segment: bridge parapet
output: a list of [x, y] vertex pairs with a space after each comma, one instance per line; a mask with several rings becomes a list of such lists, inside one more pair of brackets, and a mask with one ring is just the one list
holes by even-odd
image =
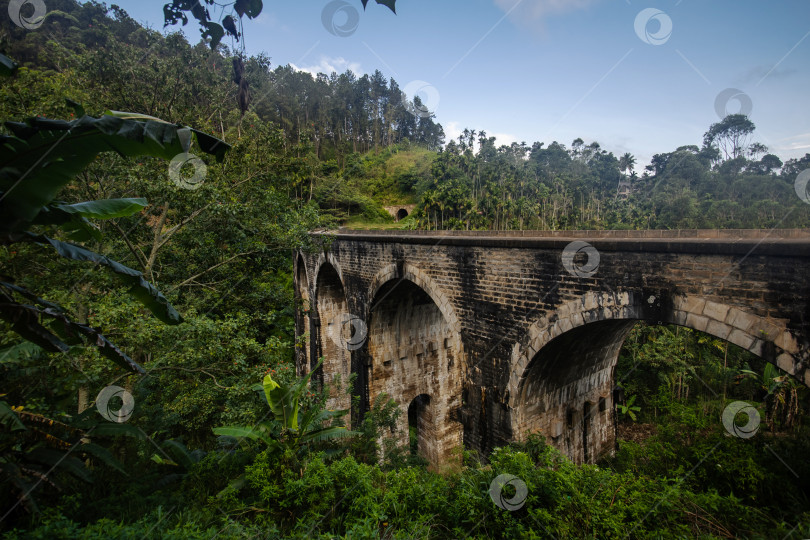
[[398, 237], [407, 236], [448, 237], [553, 238], [604, 239], [608, 238], [625, 239], [729, 239], [810, 239], [810, 229], [689, 229], [659, 230], [520, 230], [500, 231], [482, 230], [484, 231], [430, 230], [363, 230], [342, 228], [337, 230], [317, 234], [357, 235]]

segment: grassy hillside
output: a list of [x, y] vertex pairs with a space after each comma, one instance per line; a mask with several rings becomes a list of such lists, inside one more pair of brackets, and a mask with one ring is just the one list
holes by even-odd
[[437, 154], [429, 150], [408, 144], [401, 144], [376, 152], [369, 152], [363, 155], [352, 156], [343, 170], [334, 169], [318, 180], [314, 192], [314, 197], [322, 211], [333, 218], [333, 225], [360, 228], [407, 228], [414, 225], [414, 219], [407, 219], [397, 223], [383, 207], [419, 203], [419, 185], [429, 181], [432, 166]]

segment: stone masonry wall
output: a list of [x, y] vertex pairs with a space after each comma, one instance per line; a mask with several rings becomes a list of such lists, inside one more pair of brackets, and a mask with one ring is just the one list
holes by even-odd
[[329, 396], [326, 404], [329, 409], [341, 410], [350, 408], [351, 400], [347, 386], [351, 372], [351, 358], [350, 351], [344, 344], [349, 336], [350, 328], [345, 324], [348, 307], [344, 289], [336, 270], [327, 262], [318, 275], [316, 305], [318, 311], [320, 327], [316, 332], [319, 346], [318, 356], [324, 356], [322, 383], [329, 385]]
[[[563, 267], [561, 254], [573, 238], [471, 234], [341, 233], [320, 253], [302, 255], [312, 286], [308, 297], [316, 299], [322, 328], [326, 312], [344, 307], [320, 300], [331, 296], [333, 288], [317, 290], [327, 261], [334, 266], [345, 292], [345, 310], [370, 324], [368, 344], [348, 354], [367, 408], [370, 395], [383, 386], [391, 390], [407, 418], [407, 407], [417, 392], [430, 394], [431, 404], [445, 403], [446, 410], [435, 413], [444, 423], [461, 422], [464, 446], [484, 453], [509, 441], [522, 438], [526, 430], [537, 429], [576, 461], [592, 461], [613, 445], [613, 365], [626, 332], [634, 320], [677, 324], [705, 331], [751, 350], [809, 384], [810, 275], [804, 271], [810, 258], [810, 237], [802, 232], [742, 232], [737, 239], [726, 230], [722, 236], [707, 232], [680, 238], [618, 238], [616, 234], [597, 236], [589, 241], [599, 254], [599, 266], [591, 277], [576, 277]], [[431, 341], [429, 328], [436, 327], [459, 341], [451, 348], [459, 370], [460, 406], [450, 405], [456, 386], [414, 388], [413, 378], [429, 379], [429, 374], [445, 361], [441, 346], [405, 369], [387, 372], [379, 367], [396, 356], [392, 339], [402, 339], [402, 328], [374, 329], [376, 309], [390, 312], [379, 320], [400, 321], [418, 341]], [[386, 304], [373, 300], [387, 283], [408, 283], [425, 292], [436, 309], [419, 312], [406, 301]], [[448, 449], [442, 449], [436, 461], [448, 459]]]

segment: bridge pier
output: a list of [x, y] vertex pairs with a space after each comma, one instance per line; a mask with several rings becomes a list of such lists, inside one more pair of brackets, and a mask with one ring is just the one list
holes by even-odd
[[460, 339], [437, 305], [427, 292], [408, 279], [393, 277], [379, 288], [371, 303], [370, 323], [368, 329], [367, 351], [370, 361], [368, 384], [370, 402], [383, 394], [394, 398], [401, 406], [398, 441], [403, 445], [408, 445], [409, 427], [408, 408], [416, 401], [419, 406], [417, 433], [419, 454], [434, 465], [445, 464], [453, 460], [453, 450], [462, 445], [462, 427], [456, 416], [461, 404], [462, 369]]

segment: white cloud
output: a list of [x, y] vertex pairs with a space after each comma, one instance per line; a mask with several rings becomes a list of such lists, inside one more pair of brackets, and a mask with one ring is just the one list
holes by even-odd
[[773, 143], [766, 141], [770, 153], [777, 155], [784, 161], [793, 158], [802, 158], [810, 149], [810, 133], [804, 133], [774, 140]]
[[517, 137], [511, 134], [503, 133], [493, 133], [487, 135], [490, 137], [494, 136], [496, 139], [496, 148], [502, 145], [511, 146], [511, 144], [516, 142], [520, 142]]
[[810, 133], [803, 133], [780, 139], [779, 138], [776, 142], [781, 144], [776, 144], [774, 148], [778, 148], [788, 150], [802, 150], [810, 147]]
[[462, 134], [463, 130], [459, 126], [459, 122], [448, 122], [442, 124], [445, 134], [446, 141], [448, 142], [451, 140], [457, 140], [458, 136]]
[[796, 139], [809, 140], [810, 140], [810, 133], [804, 133], [800, 134], [792, 135], [791, 136], [779, 139], [777, 139], [777, 142], [781, 142], [792, 141]]
[[542, 22], [547, 17], [587, 8], [600, 0], [494, 0], [495, 5], [507, 13], [512, 21], [517, 23], [528, 24]]
[[362, 75], [364, 72], [359, 62], [351, 62], [341, 57], [329, 57], [322, 54], [319, 64], [308, 66], [298, 66], [292, 63], [289, 64], [295, 70], [309, 73], [315, 77], [318, 73], [323, 73], [330, 76], [333, 71], [340, 74], [350, 69], [355, 75]]

